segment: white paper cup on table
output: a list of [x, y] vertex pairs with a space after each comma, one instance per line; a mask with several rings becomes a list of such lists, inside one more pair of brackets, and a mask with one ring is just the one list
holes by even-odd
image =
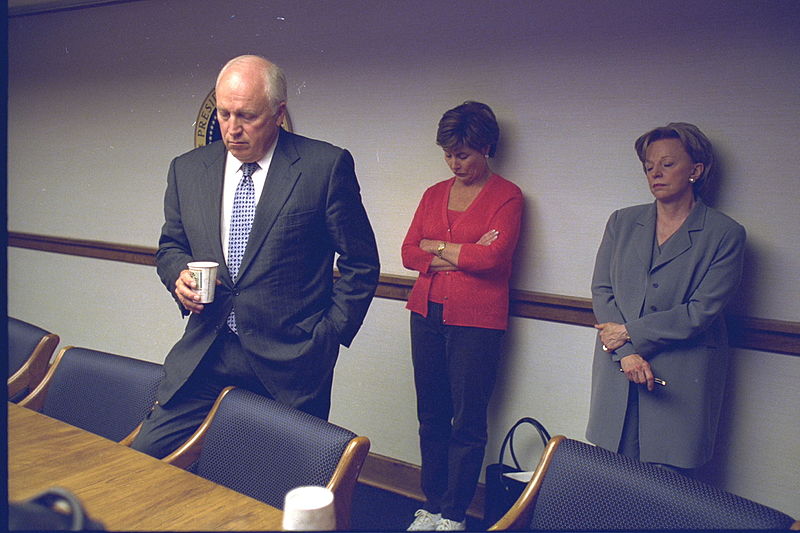
[[282, 526], [284, 531], [331, 531], [336, 529], [336, 519], [334, 507], [334, 495], [328, 488], [320, 486], [303, 486], [290, 490], [285, 497]]
[[200, 303], [211, 303], [214, 299], [218, 267], [218, 263], [209, 261], [188, 262], [188, 267], [195, 281], [197, 287], [195, 291], [200, 297]]

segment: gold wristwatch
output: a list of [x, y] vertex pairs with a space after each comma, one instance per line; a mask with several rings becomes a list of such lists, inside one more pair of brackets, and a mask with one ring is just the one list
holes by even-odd
[[437, 248], [436, 253], [436, 255], [440, 258], [441, 258], [446, 246], [446, 242], [442, 241]]

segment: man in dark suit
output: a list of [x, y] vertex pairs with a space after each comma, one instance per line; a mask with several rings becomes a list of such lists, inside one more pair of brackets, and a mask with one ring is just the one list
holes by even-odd
[[[189, 152], [171, 161], [165, 198], [165, 218], [157, 255], [158, 274], [185, 315], [190, 315], [184, 334], [165, 359], [165, 377], [158, 390], [158, 400], [132, 447], [160, 458], [171, 452], [199, 426], [221, 389], [230, 384], [245, 387], [327, 420], [329, 412], [333, 372], [340, 344], [349, 346], [361, 324], [378, 284], [379, 264], [375, 238], [361, 200], [352, 157], [346, 150], [280, 129], [286, 110], [286, 81], [280, 68], [259, 56], [239, 56], [224, 66], [217, 79], [216, 92], [218, 120], [223, 140]], [[202, 304], [187, 265], [191, 261], [215, 261], [220, 264], [214, 303]], [[335, 256], [340, 277], [333, 282], [333, 262]]]

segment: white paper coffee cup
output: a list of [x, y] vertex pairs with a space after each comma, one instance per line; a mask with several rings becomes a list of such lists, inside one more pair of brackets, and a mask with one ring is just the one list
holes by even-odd
[[334, 495], [328, 488], [320, 486], [303, 486], [290, 490], [285, 497], [282, 526], [284, 531], [331, 531], [336, 529], [336, 519], [334, 505]]
[[214, 299], [218, 267], [218, 263], [209, 261], [188, 262], [188, 267], [195, 281], [197, 287], [195, 291], [200, 297], [200, 303], [211, 303]]

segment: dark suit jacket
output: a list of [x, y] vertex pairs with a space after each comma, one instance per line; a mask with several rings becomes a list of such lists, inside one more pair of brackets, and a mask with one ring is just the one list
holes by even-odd
[[[165, 218], [157, 254], [157, 268], [160, 278], [174, 298], [174, 283], [190, 261], [210, 260], [220, 263], [215, 299], [199, 314], [190, 315], [184, 334], [165, 359], [165, 377], [159, 390], [159, 402], [165, 404], [189, 377], [225, 325], [227, 317], [235, 303], [240, 343], [270, 370], [266, 385], [277, 399], [293, 406], [316, 394], [320, 384], [331, 375], [340, 344], [348, 346], [361, 325], [377, 285], [379, 266], [376, 242], [362, 202], [352, 157], [347, 150], [281, 130], [262, 194], [257, 204], [254, 221], [236, 283], [232, 281], [224, 260], [220, 236], [221, 202], [226, 149], [220, 141], [179, 156], [171, 162], [165, 199]], [[333, 283], [334, 254], [341, 277]]]
[[667, 381], [668, 385], [649, 393], [644, 386], [637, 387], [639, 402], [639, 432], [641, 460], [691, 468], [704, 464], [712, 454], [724, 388], [728, 359], [728, 340], [723, 313], [726, 305], [736, 292], [741, 278], [745, 238], [745, 229], [730, 218], [699, 201], [684, 223], [662, 247], [659, 257], [651, 263], [656, 221], [655, 203], [619, 210], [610, 217], [597, 256], [592, 284], [593, 310], [598, 321], [624, 323], [632, 340], [611, 354], [604, 352], [599, 338], [595, 348], [590, 415], [586, 438], [602, 447], [617, 451], [627, 404], [629, 381], [619, 370], [619, 359], [634, 352], [648, 360], [655, 376]]

